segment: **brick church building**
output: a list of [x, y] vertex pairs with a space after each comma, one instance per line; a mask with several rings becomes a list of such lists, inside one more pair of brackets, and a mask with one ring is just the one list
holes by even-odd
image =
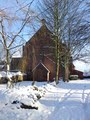
[[[11, 62], [11, 69], [20, 69], [22, 72], [22, 70], [28, 75], [28, 79], [32, 80], [41, 81], [53, 81], [55, 77], [55, 51], [54, 49], [55, 45], [52, 39], [52, 35], [50, 31], [46, 26], [44, 23], [40, 28], [32, 37], [28, 42], [27, 41], [24, 47], [23, 45], [23, 57], [21, 58], [15, 59], [17, 58], [13, 58]], [[62, 75], [62, 70], [60, 66], [59, 73], [59, 77], [63, 76]], [[82, 78], [83, 73], [80, 73], [80, 71], [78, 71], [78, 75], [80, 74]], [[73, 69], [72, 74], [74, 74], [75, 70], [76, 69]]]

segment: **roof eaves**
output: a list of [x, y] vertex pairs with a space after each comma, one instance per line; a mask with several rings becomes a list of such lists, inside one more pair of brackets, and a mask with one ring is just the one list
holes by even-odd
[[36, 65], [32, 71], [32, 72], [41, 64], [50, 74], [50, 70], [41, 62], [37, 65]]

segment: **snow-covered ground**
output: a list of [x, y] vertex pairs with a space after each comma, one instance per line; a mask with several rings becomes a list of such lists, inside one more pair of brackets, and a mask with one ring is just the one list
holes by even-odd
[[[0, 85], [0, 120], [90, 120], [90, 79], [88, 79], [84, 80], [70, 81], [69, 83], [65, 83], [61, 81], [56, 87], [54, 83], [47, 84], [47, 83], [40, 82], [38, 83], [36, 82], [35, 86], [31, 86], [31, 82], [23, 82], [17, 83], [15, 87], [11, 89], [6, 89], [6, 85]], [[31, 105], [32, 107], [32, 109], [26, 109], [22, 108], [22, 105], [24, 104], [30, 107]]]

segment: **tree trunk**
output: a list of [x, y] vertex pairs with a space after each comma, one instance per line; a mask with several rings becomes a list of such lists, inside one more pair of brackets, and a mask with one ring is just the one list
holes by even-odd
[[69, 82], [69, 76], [70, 72], [69, 74], [69, 69], [68, 65], [66, 65], [65, 72], [65, 81]]
[[9, 53], [9, 49], [7, 47], [6, 52], [6, 71], [10, 71], [10, 66]]
[[66, 81], [69, 82], [69, 74], [70, 76], [69, 65], [67, 64], [65, 64], [63, 70], [64, 68], [63, 73], [63, 81], [66, 82]]
[[[32, 62], [32, 66], [33, 70], [36, 64], [36, 56], [35, 49], [32, 45], [32, 55], [33, 59], [32, 57], [33, 62], [32, 60], [33, 64]], [[36, 84], [35, 83], [35, 76], [34, 71], [32, 71], [33, 73], [32, 72], [33, 77], [32, 75], [33, 78], [32, 85]]]
[[58, 82], [59, 78], [59, 72], [60, 64], [59, 51], [59, 42], [57, 38], [56, 40], [56, 50], [55, 48], [56, 52], [55, 50], [56, 60], [56, 74], [55, 79], [57, 85], [59, 81]]
[[8, 73], [10, 70], [10, 64], [9, 53], [9, 49], [7, 47], [6, 52], [6, 70], [7, 74], [6, 72], [7, 76], [7, 81], [8, 79], [7, 84], [7, 88], [13, 88], [14, 86], [13, 82]]
[[58, 82], [59, 78], [59, 74], [60, 62], [60, 52], [59, 49], [60, 43], [59, 39], [60, 41], [59, 36], [59, 29], [58, 26], [59, 20], [58, 16], [59, 18], [58, 14], [59, 16], [58, 9], [58, 0], [54, 0], [54, 33], [55, 37], [54, 35], [55, 46], [55, 50], [56, 62], [56, 72], [55, 81], [57, 85], [59, 81]]

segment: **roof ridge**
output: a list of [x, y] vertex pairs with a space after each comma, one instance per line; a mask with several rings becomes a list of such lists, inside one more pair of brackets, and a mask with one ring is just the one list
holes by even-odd
[[31, 41], [33, 38], [34, 37], [39, 33], [39, 31], [43, 29], [44, 26], [46, 30], [50, 31], [47, 27], [46, 25], [41, 25], [41, 26], [33, 35], [26, 43], [27, 45], [30, 41], [31, 43]]

